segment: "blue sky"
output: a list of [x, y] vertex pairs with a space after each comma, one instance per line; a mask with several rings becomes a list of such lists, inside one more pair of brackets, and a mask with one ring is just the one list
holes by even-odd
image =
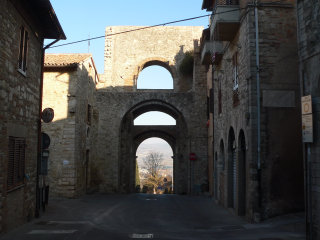
[[[201, 10], [202, 0], [163, 0], [159, 1], [153, 0], [119, 0], [115, 1], [105, 0], [94, 0], [90, 1], [84, 0], [50, 0], [62, 27], [67, 37], [67, 40], [58, 42], [56, 45], [75, 41], [85, 39], [89, 37], [103, 36], [105, 31], [105, 27], [110, 26], [125, 25], [148, 26], [208, 14], [205, 10]], [[99, 73], [103, 73], [104, 41], [104, 37], [90, 42], [89, 52], [93, 54], [94, 60]], [[88, 42], [83, 43], [48, 49], [47, 52], [54, 53], [88, 53]], [[196, 20], [184, 22], [172, 25], [193, 26], [202, 26], [206, 27], [208, 24], [208, 17], [204, 17]]]

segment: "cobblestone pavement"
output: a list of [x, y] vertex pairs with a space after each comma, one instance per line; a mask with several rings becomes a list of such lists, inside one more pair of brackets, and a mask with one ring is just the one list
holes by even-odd
[[50, 201], [46, 212], [40, 217], [0, 237], [4, 240], [36, 240], [40, 239], [53, 240], [87, 240], [148, 239], [178, 239], [189, 240], [193, 239], [227, 240], [231, 239], [242, 240], [304, 240], [304, 223], [303, 214], [294, 214], [276, 218], [257, 224], [249, 224], [243, 219], [235, 216], [229, 211], [215, 204], [211, 198], [202, 196], [158, 195], [137, 194], [125, 195], [110, 195], [94, 194], [75, 199], [56, 199]]

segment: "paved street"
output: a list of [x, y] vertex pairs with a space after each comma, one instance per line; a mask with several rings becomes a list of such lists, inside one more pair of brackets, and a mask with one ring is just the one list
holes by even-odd
[[215, 204], [210, 197], [168, 195], [149, 195], [143, 194], [121, 195], [104, 195], [96, 194], [84, 196], [79, 199], [59, 200], [51, 200], [46, 212], [42, 217], [24, 225], [5, 235], [0, 238], [4, 240], [36, 240], [40, 239], [53, 240], [86, 240], [146, 239], [150, 238], [159, 239], [201, 239], [222, 240], [226, 239], [249, 240], [253, 239], [266, 240], [305, 240], [303, 230], [304, 221], [302, 214], [295, 214], [270, 220], [259, 224], [249, 224], [241, 218], [235, 216], [228, 211]]

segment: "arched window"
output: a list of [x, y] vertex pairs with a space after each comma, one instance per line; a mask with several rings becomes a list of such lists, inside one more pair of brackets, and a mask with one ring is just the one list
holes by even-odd
[[159, 66], [153, 65], [143, 69], [140, 73], [137, 80], [137, 89], [173, 89], [173, 79], [171, 74], [166, 68]]
[[162, 112], [156, 111], [151, 111], [144, 113], [139, 116], [135, 119], [134, 120], [134, 125], [176, 125], [176, 121], [174, 118], [167, 114]]

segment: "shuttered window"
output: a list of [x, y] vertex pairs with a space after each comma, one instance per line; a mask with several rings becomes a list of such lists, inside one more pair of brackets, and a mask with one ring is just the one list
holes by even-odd
[[8, 190], [9, 190], [23, 184], [25, 171], [25, 146], [26, 146], [24, 138], [14, 137], [9, 136], [9, 152], [8, 167], [7, 182], [7, 186]]

